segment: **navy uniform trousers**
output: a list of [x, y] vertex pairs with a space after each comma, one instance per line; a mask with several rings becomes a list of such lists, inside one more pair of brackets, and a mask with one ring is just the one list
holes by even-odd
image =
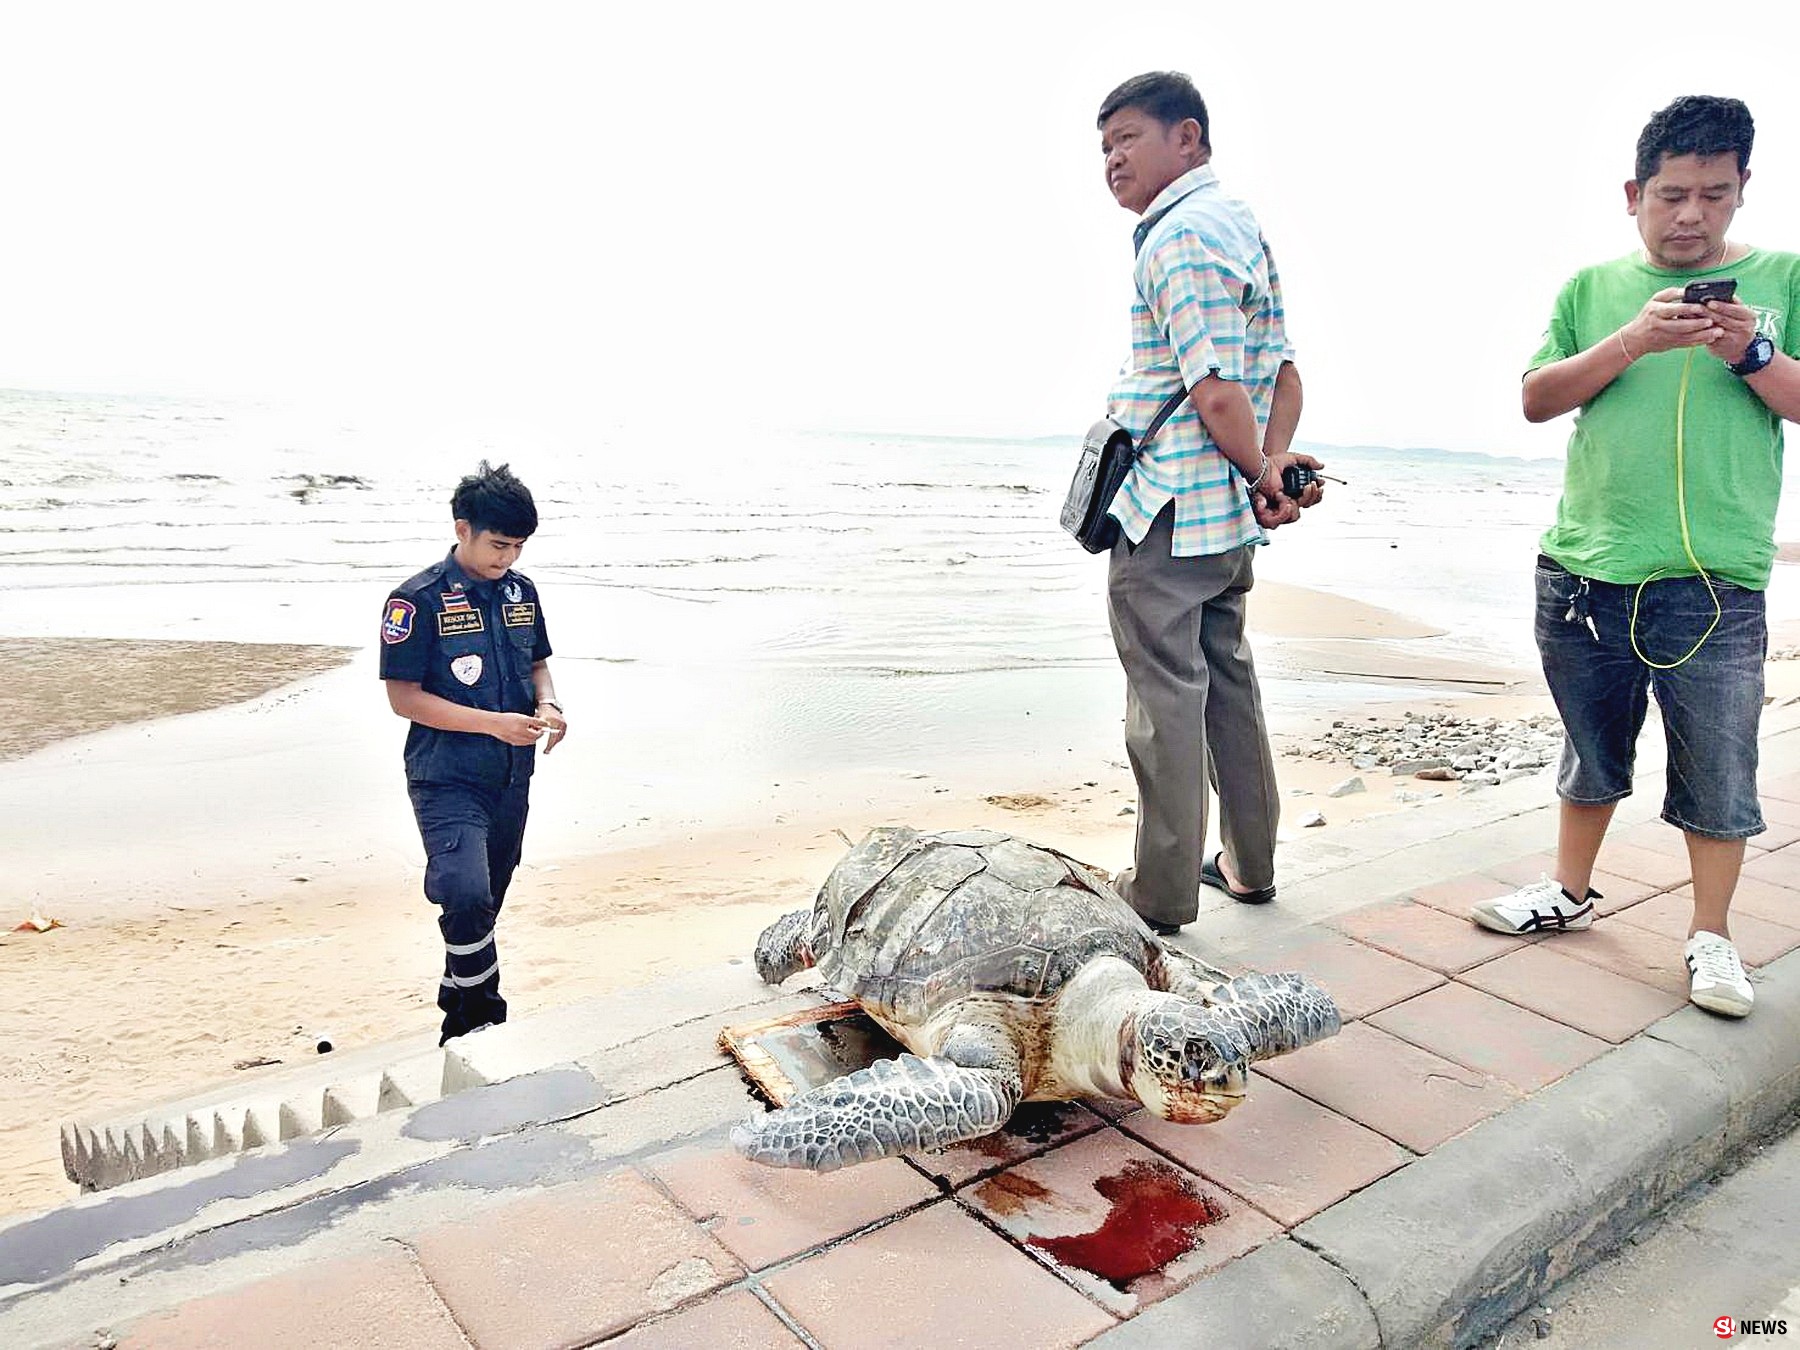
[[486, 1025], [505, 1022], [508, 1007], [500, 992], [499, 959], [494, 926], [519, 860], [528, 810], [529, 776], [486, 788], [458, 783], [409, 783], [408, 790], [427, 855], [425, 896], [440, 909], [439, 924], [445, 946], [445, 965], [436, 1000], [444, 1016], [441, 1042]]

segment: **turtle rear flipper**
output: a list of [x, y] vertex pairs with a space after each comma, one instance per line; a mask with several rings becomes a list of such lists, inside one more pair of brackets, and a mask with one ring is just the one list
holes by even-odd
[[881, 1061], [812, 1090], [781, 1109], [732, 1127], [731, 1142], [744, 1157], [766, 1165], [827, 1171], [908, 1152], [940, 1148], [996, 1131], [1009, 1118], [1024, 1092], [1016, 1070], [965, 1067], [937, 1057], [925, 1059], [905, 1053], [896, 1059]]
[[758, 973], [765, 983], [778, 985], [797, 972], [814, 966], [815, 958], [810, 942], [813, 914], [811, 909], [791, 911], [769, 925], [759, 937], [754, 950], [754, 961]]
[[1307, 977], [1296, 973], [1257, 974], [1241, 975], [1216, 987], [1188, 1017], [1190, 1025], [1200, 1024], [1209, 1029], [1216, 1027], [1226, 1042], [1243, 1045], [1249, 1062], [1272, 1058], [1334, 1035], [1342, 1025], [1339, 1010], [1323, 989]]

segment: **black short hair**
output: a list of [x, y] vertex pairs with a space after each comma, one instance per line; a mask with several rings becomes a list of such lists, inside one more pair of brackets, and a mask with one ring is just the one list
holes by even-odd
[[1654, 114], [1641, 133], [1636, 149], [1635, 180], [1641, 187], [1661, 169], [1664, 157], [1685, 155], [1710, 156], [1730, 151], [1736, 155], [1740, 175], [1747, 171], [1754, 137], [1754, 123], [1746, 104], [1735, 98], [1698, 95], [1682, 96]]
[[538, 527], [538, 515], [531, 493], [510, 471], [507, 464], [492, 468], [484, 459], [475, 474], [464, 477], [457, 485], [451, 503], [454, 520], [467, 521], [475, 532], [486, 531], [518, 539], [529, 538]]
[[1189, 77], [1179, 72], [1163, 71], [1141, 74], [1122, 83], [1103, 99], [1096, 125], [1101, 128], [1115, 114], [1127, 108], [1136, 108], [1169, 128], [1189, 118], [1196, 120], [1200, 127], [1202, 147], [1210, 150], [1210, 120], [1204, 100]]

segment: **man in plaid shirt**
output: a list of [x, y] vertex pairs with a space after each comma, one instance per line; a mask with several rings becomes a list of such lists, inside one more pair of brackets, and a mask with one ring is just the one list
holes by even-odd
[[[1168, 397], [1185, 387], [1188, 397], [1141, 455], [1111, 507], [1122, 531], [1109, 562], [1109, 619], [1128, 685], [1127, 744], [1140, 795], [1134, 867], [1120, 874], [1119, 891], [1160, 934], [1169, 935], [1197, 916], [1200, 884], [1209, 884], [1248, 904], [1271, 901], [1279, 796], [1245, 624], [1245, 596], [1252, 585], [1252, 548], [1320, 498], [1317, 482], [1295, 500], [1282, 491], [1282, 470], [1294, 463], [1321, 468], [1318, 460], [1288, 451], [1302, 406], [1301, 384], [1287, 338], [1279, 279], [1266, 242], [1249, 207], [1225, 195], [1210, 164], [1209, 117], [1201, 96], [1186, 75], [1158, 71], [1131, 79], [1107, 96], [1098, 115], [1108, 185], [1118, 203], [1138, 215], [1131, 355], [1109, 398], [1109, 414], [1138, 439]], [[1219, 795], [1221, 852], [1205, 857], [1209, 781]]]

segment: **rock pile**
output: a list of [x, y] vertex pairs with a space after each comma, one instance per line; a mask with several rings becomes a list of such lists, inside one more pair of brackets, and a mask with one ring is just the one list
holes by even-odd
[[1442, 712], [1408, 713], [1399, 719], [1370, 716], [1335, 720], [1325, 733], [1310, 743], [1291, 744], [1288, 752], [1298, 757], [1331, 761], [1348, 760], [1360, 771], [1380, 770], [1435, 781], [1460, 781], [1470, 785], [1489, 785], [1528, 775], [1557, 762], [1562, 742], [1561, 721], [1553, 714], [1539, 714], [1517, 719], [1501, 719], [1489, 716], [1461, 717]]

